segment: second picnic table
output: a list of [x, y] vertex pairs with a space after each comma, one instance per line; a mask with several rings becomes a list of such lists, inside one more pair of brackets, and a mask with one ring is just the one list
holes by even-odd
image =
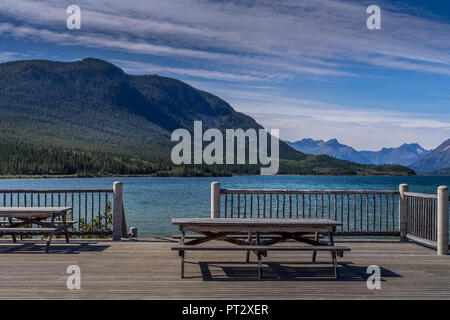
[[[9, 234], [13, 236], [13, 241], [16, 242], [15, 236], [18, 234], [39, 234], [48, 235], [46, 250], [48, 253], [52, 236], [60, 232], [64, 232], [66, 237], [66, 242], [69, 243], [68, 227], [70, 226], [66, 216], [68, 211], [72, 210], [72, 207], [0, 207], [0, 217], [7, 218], [7, 221], [2, 222], [3, 225], [0, 229], [0, 234]], [[63, 223], [57, 223], [56, 218], [61, 217]], [[36, 225], [40, 227], [27, 227], [27, 226]], [[50, 218], [50, 221], [46, 220]]]
[[[171, 249], [179, 251], [182, 263], [181, 276], [184, 277], [184, 252], [188, 250], [240, 250], [247, 251], [247, 262], [251, 251], [258, 256], [258, 275], [262, 278], [261, 256], [267, 256], [267, 251], [313, 251], [312, 261], [315, 261], [317, 251], [327, 251], [331, 252], [334, 274], [338, 279], [337, 260], [336, 255], [342, 256], [344, 251], [351, 251], [346, 247], [335, 247], [333, 235], [336, 229], [342, 223], [328, 219], [262, 219], [218, 218], [173, 218], [172, 223], [179, 226], [181, 234], [180, 239], [180, 244]], [[238, 246], [196, 246], [213, 240], [222, 240]], [[311, 245], [309, 246], [273, 246], [278, 243], [287, 240], [294, 240]], [[189, 231], [202, 235], [195, 239], [187, 241], [184, 233]], [[233, 236], [239, 233], [248, 233], [248, 239], [243, 240]], [[319, 234], [327, 234], [328, 242], [319, 239]], [[265, 233], [265, 240], [261, 239], [261, 233]], [[313, 238], [307, 237], [313, 233]]]

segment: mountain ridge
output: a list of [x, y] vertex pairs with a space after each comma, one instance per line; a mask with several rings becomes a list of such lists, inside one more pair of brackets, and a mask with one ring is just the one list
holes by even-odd
[[411, 167], [419, 172], [424, 173], [432, 172], [442, 170], [450, 167], [450, 139], [447, 139], [435, 149], [430, 153], [420, 159], [412, 164]]
[[339, 143], [338, 139], [331, 139], [327, 141], [321, 140], [314, 140], [310, 138], [306, 138], [293, 142], [287, 141], [287, 144], [299, 151], [309, 154], [317, 155], [324, 154], [335, 157], [339, 159], [365, 164], [398, 164], [407, 166], [413, 163], [422, 157], [430, 153], [430, 150], [426, 150], [416, 143], [404, 144], [396, 148], [383, 148], [377, 151], [359, 151], [347, 145]]

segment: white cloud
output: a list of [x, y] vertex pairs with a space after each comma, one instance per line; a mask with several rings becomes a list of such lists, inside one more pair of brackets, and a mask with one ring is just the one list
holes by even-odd
[[[396, 12], [382, 6], [382, 30], [371, 32], [365, 28], [366, 15], [364, 5], [358, 3], [332, 0], [276, 1], [260, 0], [249, 5], [246, 1], [232, 2], [201, 1], [197, 0], [145, 1], [138, 0], [124, 2], [120, 0], [77, 1], [82, 9], [82, 32], [76, 34], [64, 31], [66, 14], [64, 8], [74, 1], [52, 0], [42, 0], [38, 2], [27, 0], [1, 0], [0, 11], [4, 15], [21, 21], [20, 25], [40, 30], [41, 34], [47, 31], [46, 41], [59, 42], [62, 34], [71, 38], [74, 45], [122, 50], [136, 53], [200, 59], [207, 59], [239, 69], [243, 66], [257, 70], [265, 69], [276, 73], [279, 68], [282, 73], [288, 71], [294, 74], [312, 74], [318, 76], [353, 76], [353, 72], [343, 70], [345, 63], [360, 62], [391, 68], [443, 74], [449, 74], [445, 66], [450, 66], [450, 25]], [[16, 36], [34, 38], [34, 34], [9, 31]], [[414, 59], [416, 63], [405, 61]]]
[[[142, 74], [157, 73], [165, 75], [179, 75], [226, 81], [260, 81], [273, 80], [275, 79], [274, 75], [261, 73], [260, 72], [248, 71], [247, 74], [231, 73], [212, 70], [168, 67], [160, 65], [149, 63], [112, 59], [111, 61], [129, 73], [136, 74]], [[283, 78], [284, 80], [290, 76], [286, 75]]]
[[12, 60], [13, 59], [17, 59], [19, 57], [23, 57], [23, 55], [19, 53], [15, 52], [0, 52], [0, 60], [1, 62], [6, 61]]

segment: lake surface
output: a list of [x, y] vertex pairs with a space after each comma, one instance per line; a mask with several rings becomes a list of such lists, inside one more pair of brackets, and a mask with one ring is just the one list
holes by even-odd
[[381, 177], [339, 176], [236, 176], [234, 177], [212, 178], [181, 178], [176, 177], [166, 178], [107, 178], [53, 179], [11, 179], [0, 180], [0, 189], [63, 189], [112, 188], [113, 181], [122, 181], [124, 185], [124, 202], [128, 227], [133, 226], [138, 227], [139, 237], [150, 236], [170, 236], [177, 233], [177, 229], [171, 225], [171, 217], [210, 217], [210, 183], [218, 180], [223, 188], [279, 189], [352, 190], [364, 189], [369, 190], [398, 190], [399, 184], [406, 183], [410, 185], [410, 190], [414, 192], [435, 193], [438, 186], [443, 185], [450, 186], [450, 176]]

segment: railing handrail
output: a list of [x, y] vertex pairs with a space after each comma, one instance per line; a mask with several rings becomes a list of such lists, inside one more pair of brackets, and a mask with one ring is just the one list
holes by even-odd
[[0, 190], [0, 193], [33, 193], [37, 194], [38, 193], [114, 193], [113, 189], [8, 189], [4, 190]]
[[425, 198], [432, 199], [437, 199], [437, 195], [435, 194], [427, 194], [421, 193], [407, 192], [403, 192], [402, 194], [407, 197]]
[[308, 190], [286, 189], [220, 189], [220, 194], [353, 194], [381, 194], [398, 195], [401, 193], [396, 190]]

